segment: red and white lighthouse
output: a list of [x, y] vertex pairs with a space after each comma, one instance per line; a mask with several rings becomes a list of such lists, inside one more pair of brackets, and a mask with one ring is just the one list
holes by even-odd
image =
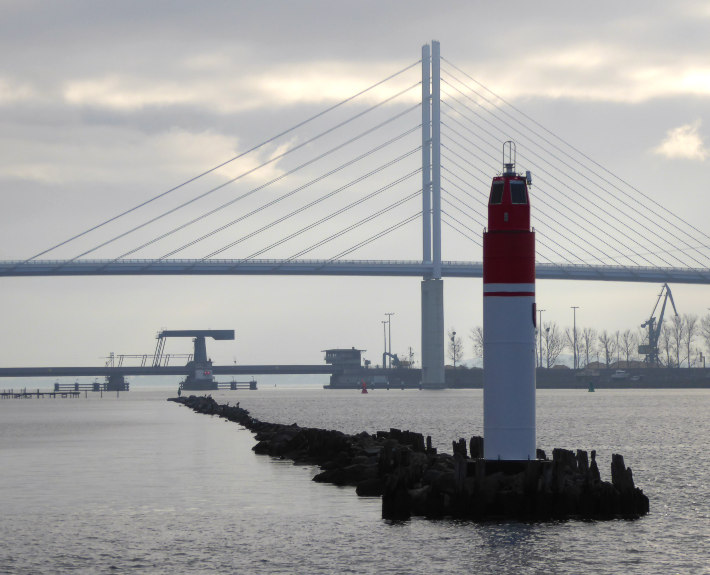
[[493, 178], [488, 206], [488, 227], [483, 236], [483, 318], [484, 340], [484, 457], [488, 460], [527, 460], [536, 458], [535, 421], [535, 235], [530, 226], [530, 207], [527, 183], [530, 178], [515, 174], [515, 144], [507, 141], [503, 148], [504, 168], [502, 175]]

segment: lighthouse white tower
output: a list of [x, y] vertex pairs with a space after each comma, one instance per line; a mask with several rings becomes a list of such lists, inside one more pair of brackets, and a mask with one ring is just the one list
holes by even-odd
[[505, 142], [503, 150], [504, 169], [502, 175], [493, 178], [488, 207], [488, 227], [483, 236], [483, 317], [484, 339], [484, 456], [486, 460], [527, 460], [536, 458], [535, 422], [535, 236], [530, 227], [530, 205], [526, 178], [515, 173], [515, 146], [513, 142]]

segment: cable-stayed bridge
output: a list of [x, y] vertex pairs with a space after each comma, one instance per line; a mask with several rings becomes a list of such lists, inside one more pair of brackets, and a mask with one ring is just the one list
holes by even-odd
[[533, 172], [532, 206], [537, 238], [538, 278], [703, 283], [710, 281], [708, 235], [592, 160], [438, 54], [438, 43], [433, 59], [425, 46], [421, 59], [339, 103], [216, 166], [84, 230], [29, 257], [0, 262], [0, 276], [187, 274], [428, 275], [450, 277], [480, 277], [481, 234], [486, 224], [486, 206], [491, 177], [500, 171], [502, 141], [513, 140], [517, 143], [519, 169]]
[[518, 171], [532, 171], [534, 186], [531, 191], [532, 219], [537, 239], [537, 278], [544, 279], [697, 283], [710, 284], [709, 236], [548, 130], [441, 55], [437, 41], [422, 48], [422, 58], [353, 95], [198, 175], [152, 196], [97, 224], [90, 225], [30, 256], [0, 262], [0, 276], [153, 275], [297, 275], [414, 276], [422, 278], [423, 336], [422, 359], [426, 381], [428, 365], [443, 366], [443, 301], [441, 277], [482, 277], [480, 255], [491, 177], [502, 170], [502, 142], [516, 141]]

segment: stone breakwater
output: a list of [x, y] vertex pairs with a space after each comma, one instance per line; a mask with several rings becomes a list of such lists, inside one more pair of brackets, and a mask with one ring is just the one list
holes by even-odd
[[490, 461], [483, 460], [483, 438], [473, 436], [468, 443], [463, 439], [453, 442], [453, 454], [438, 453], [431, 445], [431, 438], [418, 433], [393, 429], [370, 434], [364, 432], [351, 436], [338, 431], [263, 422], [250, 416], [248, 411], [237, 406], [221, 405], [209, 396], [169, 398], [203, 414], [215, 415], [240, 424], [254, 433], [257, 443], [252, 449], [257, 453], [320, 467], [321, 472], [314, 477], [314, 481], [354, 487], [359, 496], [382, 496], [382, 517], [388, 519], [407, 519], [413, 515], [431, 518], [454, 517], [481, 521], [502, 519], [532, 521], [576, 518], [591, 519], [637, 518], [649, 512], [649, 501], [640, 488], [635, 487], [631, 468], [626, 467], [622, 455], [612, 454], [611, 483], [601, 480], [595, 453], [554, 449], [551, 460], [539, 449], [536, 460], [522, 462]]

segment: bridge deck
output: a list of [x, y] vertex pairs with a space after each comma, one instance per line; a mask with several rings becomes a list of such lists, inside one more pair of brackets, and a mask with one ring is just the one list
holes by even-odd
[[[70, 377], [93, 376], [160, 376], [171, 375], [180, 376], [192, 373], [192, 369], [185, 366], [177, 366], [155, 367], [150, 366], [136, 367], [112, 367], [100, 366], [88, 367], [80, 366], [78, 367], [10, 367], [0, 368], [0, 377]], [[342, 372], [342, 368], [328, 364], [318, 364], [314, 365], [302, 364], [286, 364], [282, 365], [237, 365], [211, 366], [213, 375], [257, 375], [330, 374]], [[360, 368], [361, 371], [371, 375], [396, 374], [403, 369]], [[410, 372], [414, 370], [407, 369], [403, 371]]]
[[[181, 259], [159, 260], [137, 260], [71, 260], [0, 261], [0, 277], [129, 275], [297, 275], [352, 276], [432, 277], [433, 264], [419, 261], [333, 260], [199, 260]], [[601, 266], [537, 263], [536, 268], [536, 279], [638, 282], [663, 283], [710, 284], [710, 268], [661, 268], [634, 266]], [[442, 277], [482, 278], [482, 262], [444, 261], [441, 267]]]
[[[185, 366], [177, 366], [155, 367], [150, 366], [136, 367], [117, 367], [95, 366], [91, 367], [77, 366], [71, 367], [10, 367], [0, 368], [0, 377], [71, 377], [94, 376], [163, 376], [167, 375], [182, 376], [192, 373], [193, 369]], [[213, 375], [243, 375], [266, 374], [331, 374], [340, 370], [330, 365], [272, 365], [212, 366]]]

